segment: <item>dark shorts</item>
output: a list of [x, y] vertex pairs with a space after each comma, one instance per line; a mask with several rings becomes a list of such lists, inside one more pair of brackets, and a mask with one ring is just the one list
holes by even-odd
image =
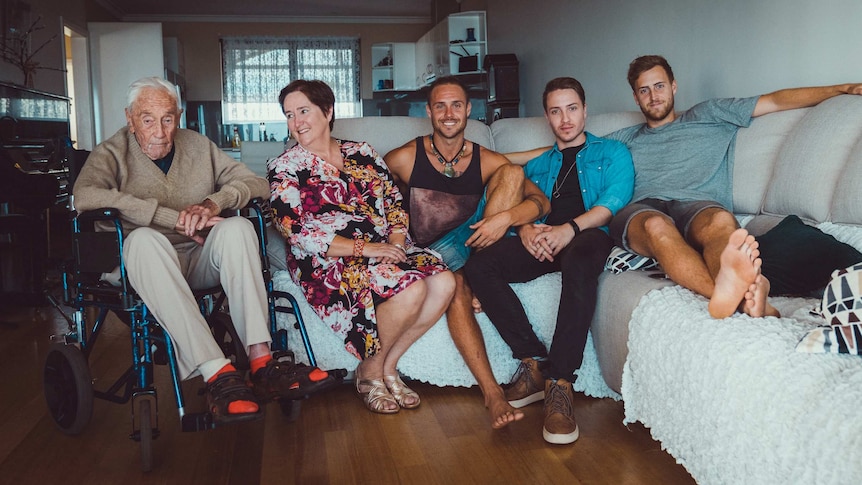
[[627, 229], [632, 218], [643, 212], [650, 211], [659, 212], [670, 218], [687, 242], [691, 243], [688, 238], [688, 229], [694, 218], [702, 211], [709, 208], [718, 208], [728, 210], [715, 201], [684, 201], [652, 199], [644, 199], [626, 206], [615, 215], [609, 226], [610, 235], [616, 245], [624, 248], [631, 252], [635, 252], [628, 246], [627, 235]]

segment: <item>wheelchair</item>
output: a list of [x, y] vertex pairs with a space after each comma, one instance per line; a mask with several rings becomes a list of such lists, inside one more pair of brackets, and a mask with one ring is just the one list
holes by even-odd
[[[166, 364], [171, 378], [173, 395], [178, 408], [182, 432], [213, 429], [216, 425], [210, 412], [187, 412], [175, 351], [168, 333], [154, 318], [128, 281], [122, 256], [124, 239], [119, 212], [115, 209], [107, 208], [79, 214], [72, 219], [72, 249], [71, 268], [62, 272], [63, 299], [65, 304], [75, 309], [71, 316], [61, 312], [69, 327], [66, 333], [52, 336], [52, 345], [46, 356], [43, 376], [44, 392], [49, 411], [58, 428], [69, 435], [81, 433], [92, 417], [94, 397], [121, 404], [132, 402], [132, 427], [130, 438], [140, 443], [142, 471], [152, 470], [152, 441], [159, 436], [157, 392], [153, 384], [155, 364]], [[311, 366], [317, 366], [299, 307], [291, 294], [274, 290], [266, 252], [266, 211], [257, 198], [245, 208], [228, 215], [246, 217], [252, 221], [258, 235], [261, 262], [268, 299], [273, 358], [293, 360], [293, 353], [288, 349], [287, 330], [276, 327], [276, 312], [293, 313]], [[132, 362], [127, 370], [106, 389], [95, 390], [87, 361], [111, 311], [131, 330]], [[224, 307], [226, 297], [219, 286], [194, 292], [202, 313], [209, 324], [216, 341], [239, 371], [249, 370], [248, 356]], [[300, 409], [299, 400], [278, 400], [282, 413], [295, 421]], [[120, 275], [119, 287], [99, 280], [102, 274], [114, 271], [118, 266]], [[339, 382], [347, 375], [346, 369], [328, 371]], [[112, 226], [113, 231], [96, 231], [97, 224]]]

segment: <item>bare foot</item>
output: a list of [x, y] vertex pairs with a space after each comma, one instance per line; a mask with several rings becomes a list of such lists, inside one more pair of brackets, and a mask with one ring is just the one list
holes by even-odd
[[483, 311], [481, 303], [478, 299], [478, 298], [474, 296], [472, 300], [472, 304], [473, 312], [477, 314], [482, 313]]
[[744, 229], [738, 229], [731, 234], [727, 246], [722, 252], [720, 258], [721, 266], [715, 280], [715, 287], [708, 306], [710, 315], [714, 318], [726, 318], [735, 312], [744, 298], [746, 292], [759, 274], [761, 262], [755, 239]]
[[486, 407], [489, 411], [491, 416], [493, 429], [500, 429], [515, 421], [521, 420], [524, 416], [522, 411], [513, 407], [507, 402], [501, 388], [495, 396], [486, 396], [485, 403]]
[[780, 317], [780, 312], [768, 302], [768, 298], [770, 287], [770, 283], [766, 277], [760, 274], [750, 286], [744, 297], [743, 311], [750, 316], [755, 317], [762, 317], [769, 316]]

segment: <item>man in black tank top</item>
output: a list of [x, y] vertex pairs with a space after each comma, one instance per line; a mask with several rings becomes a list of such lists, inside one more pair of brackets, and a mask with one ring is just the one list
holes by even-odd
[[[554, 146], [526, 164], [525, 174], [551, 198], [551, 211], [541, 223], [526, 224], [518, 228], [518, 237], [507, 237], [473, 256], [466, 265], [465, 272], [486, 313], [521, 364], [505, 392], [510, 404], [518, 408], [543, 399], [545, 404], [543, 438], [553, 444], [567, 444], [576, 441], [579, 432], [572, 408], [574, 373], [581, 365], [588, 332], [596, 305], [598, 278], [613, 244], [606, 229], [611, 217], [631, 199], [634, 182], [634, 171], [630, 153], [623, 143], [593, 136], [585, 131], [586, 107], [582, 85], [574, 78], [557, 78], [547, 84], [543, 96], [544, 112], [557, 141]], [[521, 303], [509, 283], [530, 281], [544, 274], [561, 271], [562, 287], [554, 332], [549, 351], [536, 335]]]
[[491, 370], [481, 333], [472, 308], [473, 296], [461, 269], [472, 252], [485, 248], [502, 238], [511, 227], [529, 223], [546, 214], [551, 205], [540, 189], [525, 178], [521, 168], [512, 164], [503, 156], [467, 140], [464, 135], [471, 107], [466, 87], [456, 78], [451, 76], [438, 79], [430, 88], [426, 110], [432, 124], [433, 134], [412, 140], [388, 153], [384, 158], [405, 198], [405, 206], [410, 214], [410, 233], [415, 244], [428, 247], [440, 253], [455, 275], [457, 284], [455, 295], [447, 311], [448, 331], [481, 389], [495, 429], [523, 417], [523, 413], [509, 405]]

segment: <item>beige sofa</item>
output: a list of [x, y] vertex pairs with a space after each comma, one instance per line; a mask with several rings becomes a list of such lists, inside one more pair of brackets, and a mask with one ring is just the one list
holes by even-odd
[[[755, 119], [751, 127], [740, 130], [736, 146], [734, 177], [734, 209], [743, 222], [753, 219], [751, 232], [762, 233], [784, 215], [795, 214], [814, 224], [829, 222], [851, 225], [862, 224], [862, 208], [856, 187], [862, 180], [862, 167], [858, 162], [861, 157], [858, 146], [862, 114], [862, 98], [842, 95], [814, 108], [778, 113]], [[602, 375], [608, 386], [618, 393], [621, 389], [622, 375], [627, 353], [628, 320], [643, 295], [654, 289], [670, 285], [669, 281], [651, 278], [643, 272], [630, 272], [617, 275], [607, 272], [601, 276], [598, 309], [591, 329]], [[336, 120], [334, 135], [346, 139], [368, 141], [382, 155], [410, 139], [431, 132], [428, 119], [403, 117], [370, 117], [366, 118]], [[502, 153], [523, 150], [553, 144], [553, 137], [544, 118], [499, 119], [489, 127], [471, 119], [466, 132], [469, 139]], [[620, 128], [642, 122], [642, 114], [635, 112], [590, 115], [586, 128], [595, 135], [603, 135]]]
[[[779, 298], [774, 301], [785, 317], [761, 319], [738, 315], [720, 321], [708, 318], [705, 299], [642, 270], [617, 274], [606, 272], [600, 277], [599, 302], [575, 389], [595, 397], [611, 397], [625, 400], [626, 422], [642, 421], [699, 483], [855, 483], [862, 471], [862, 462], [852, 455], [862, 447], [862, 422], [857, 411], [862, 396], [862, 360], [855, 356], [796, 353], [795, 345], [806, 331], [821, 322], [808, 311], [817, 300]], [[862, 96], [840, 96], [812, 108], [772, 114], [754, 120], [750, 127], [740, 130], [735, 149], [734, 182], [734, 212], [755, 235], [764, 232], [784, 216], [791, 213], [862, 250], [862, 195]], [[471, 385], [475, 383], [454, 348], [442, 318], [401, 360], [401, 373], [438, 385]], [[336, 120], [334, 136], [369, 141], [382, 155], [407, 140], [431, 132], [427, 118], [385, 117]], [[543, 117], [498, 120], [489, 127], [471, 120], [467, 129], [467, 138], [502, 153], [552, 144], [553, 138]], [[550, 274], [528, 283], [513, 285], [541, 339], [548, 343], [552, 334], [559, 291], [559, 275]], [[354, 368], [356, 363], [341, 347], [341, 341], [301, 302], [319, 365]], [[486, 317], [478, 315], [495, 376], [504, 384], [518, 364]], [[586, 128], [597, 136], [643, 121], [639, 112], [590, 115]], [[289, 316], [281, 316], [300, 359], [305, 358]], [[284, 270], [275, 274], [276, 288], [299, 291]]]

